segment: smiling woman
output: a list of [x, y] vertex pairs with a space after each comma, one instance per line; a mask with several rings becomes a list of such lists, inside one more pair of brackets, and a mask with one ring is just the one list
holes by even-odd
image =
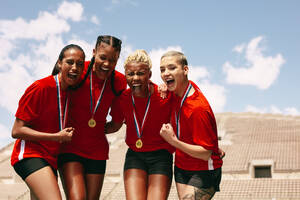
[[126, 81], [124, 75], [115, 70], [121, 49], [122, 42], [115, 37], [107, 35], [100, 35], [93, 50], [93, 57], [91, 61], [85, 63], [83, 80], [73, 90], [71, 96], [70, 109], [68, 121], [68, 125], [75, 128], [74, 135], [71, 141], [62, 145], [60, 150], [60, 154], [58, 158], [58, 163], [62, 178], [67, 199], [72, 199], [76, 198], [89, 200], [94, 199], [99, 199], [106, 169], [106, 161], [108, 157], [109, 148], [105, 133], [104, 127], [109, 110], [113, 105], [121, 91], [126, 88]]
[[[80, 46], [72, 44], [63, 48], [58, 59], [53, 71], [53, 75], [46, 77], [35, 82], [29, 86], [20, 100], [18, 109], [16, 113], [16, 118], [12, 130], [12, 137], [17, 138], [11, 158], [11, 163], [17, 173], [26, 183], [30, 189], [31, 197], [35, 199], [62, 199], [57, 181], [57, 156], [59, 151], [60, 143], [70, 141], [74, 130], [71, 126], [66, 128], [66, 121], [69, 102], [68, 99], [68, 87], [73, 86], [78, 83], [83, 70], [83, 66], [85, 59], [85, 54]], [[44, 183], [41, 185], [39, 180], [44, 180]]]
[[106, 124], [107, 129], [107, 133], [112, 133], [119, 129], [126, 120], [126, 139], [125, 141], [128, 146], [128, 150], [126, 154], [124, 168], [124, 180], [126, 199], [156, 199], [160, 200], [167, 199], [170, 189], [172, 177], [172, 164], [173, 158], [172, 154], [174, 150], [169, 144], [160, 137], [159, 131], [162, 124], [168, 122], [170, 118], [170, 110], [169, 97], [162, 99], [158, 91], [158, 86], [150, 81], [152, 62], [145, 50], [137, 50], [129, 55], [126, 60], [124, 66], [127, 83], [130, 88], [124, 91], [116, 103], [116, 106], [112, 109], [112, 113], [118, 113], [119, 115]]

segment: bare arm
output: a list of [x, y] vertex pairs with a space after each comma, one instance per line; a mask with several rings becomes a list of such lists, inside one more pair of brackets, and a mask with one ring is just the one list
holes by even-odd
[[105, 134], [108, 134], [116, 132], [122, 127], [123, 123], [119, 123], [112, 121], [108, 122], [105, 124], [104, 130]]
[[49, 133], [37, 131], [29, 127], [28, 124], [24, 121], [17, 118], [16, 117], [12, 130], [12, 137], [14, 138], [28, 140], [36, 141], [43, 140], [53, 141], [64, 142], [70, 141], [72, 137], [74, 130], [74, 128], [66, 128], [56, 133]]
[[212, 153], [212, 151], [211, 150], [207, 150], [201, 146], [197, 145], [194, 145], [183, 142], [179, 140], [178, 139], [175, 133], [171, 124], [163, 124], [163, 125], [160, 131], [160, 135], [170, 144], [176, 148], [195, 158], [201, 159], [207, 161], [210, 157]]

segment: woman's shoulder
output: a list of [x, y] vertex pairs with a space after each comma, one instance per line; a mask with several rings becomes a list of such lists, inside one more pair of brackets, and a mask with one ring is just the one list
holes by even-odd
[[55, 81], [54, 76], [50, 75], [50, 76], [45, 77], [41, 79], [35, 81], [26, 89], [29, 90], [33, 90], [42, 89], [40, 90], [44, 89], [51, 88], [55, 87]]
[[113, 83], [116, 90], [117, 91], [125, 90], [127, 87], [127, 82], [125, 77], [124, 74], [121, 73], [116, 70], [115, 69], [114, 76], [114, 83]]
[[125, 81], [126, 83], [126, 79], [124, 74], [116, 70], [115, 71], [115, 79], [121, 81]]

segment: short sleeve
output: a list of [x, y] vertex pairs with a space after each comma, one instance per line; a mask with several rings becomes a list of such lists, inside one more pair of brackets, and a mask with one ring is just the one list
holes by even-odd
[[217, 131], [215, 119], [209, 111], [200, 109], [196, 109], [191, 116], [190, 122], [192, 123], [191, 128], [193, 140], [194, 143], [199, 145], [209, 150], [216, 150], [217, 146]]
[[29, 122], [36, 119], [39, 115], [41, 111], [42, 107], [47, 105], [41, 105], [42, 91], [42, 90], [37, 81], [31, 85], [27, 88], [25, 92], [19, 101], [19, 103], [17, 111], [15, 115], [16, 117], [24, 121]]

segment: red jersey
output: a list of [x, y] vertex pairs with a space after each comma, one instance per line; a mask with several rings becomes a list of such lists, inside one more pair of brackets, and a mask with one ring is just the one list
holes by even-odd
[[[48, 77], [38, 80], [28, 87], [19, 102], [19, 106], [15, 115], [15, 117], [24, 121], [29, 124], [32, 129], [43, 132], [52, 133], [56, 133], [60, 131], [59, 126], [59, 115], [57, 95], [57, 90], [55, 80], [53, 76], [48, 76]], [[34, 157], [38, 157], [43, 158], [55, 169], [57, 169], [57, 156], [59, 152], [59, 142], [51, 141], [31, 141], [27, 140], [17, 139], [15, 143], [11, 158], [11, 164], [13, 165], [24, 158]], [[61, 92], [62, 103], [65, 102], [66, 92], [62, 91]], [[63, 104], [60, 106], [64, 106], [64, 103]]]
[[[98, 108], [93, 116], [91, 109], [90, 81], [91, 79], [90, 74], [84, 84], [76, 90], [71, 92], [71, 95], [69, 107], [69, 112], [67, 126], [75, 128], [75, 130], [71, 141], [61, 145], [60, 153], [72, 153], [89, 159], [100, 160], [104, 160], [108, 159], [109, 147], [107, 139], [104, 133], [104, 126], [106, 122], [106, 118], [110, 108], [111, 108], [112, 104], [117, 98], [113, 92], [110, 78], [107, 79], [103, 92], [103, 94]], [[95, 107], [105, 81], [98, 79], [95, 73], [93, 71], [92, 76], [92, 111]], [[114, 87], [117, 91], [126, 90], [126, 80], [124, 75], [116, 71], [115, 70]], [[92, 117], [96, 122], [96, 126], [92, 128], [88, 126], [88, 122]], [[85, 71], [86, 73], [89, 63], [89, 62], [85, 62]], [[112, 119], [116, 116], [112, 115]]]
[[[201, 170], [211, 170], [222, 167], [222, 161], [218, 154], [218, 142], [216, 121], [212, 110], [208, 102], [205, 97], [197, 86], [191, 80], [190, 82], [195, 90], [194, 94], [186, 98], [182, 106], [180, 116], [180, 134], [179, 139], [184, 142], [189, 144], [198, 145], [208, 150], [212, 150], [213, 152], [211, 158], [207, 161], [200, 159], [194, 158], [183, 152], [176, 148], [175, 161], [175, 165], [179, 168], [186, 170], [196, 171]], [[176, 133], [176, 116], [179, 111], [180, 106], [181, 102], [181, 98], [173, 93], [173, 100], [171, 119], [171, 123], [173, 127]]]
[[[160, 130], [163, 123], [169, 123], [170, 119], [171, 106], [169, 102], [170, 94], [168, 98], [164, 99], [161, 98], [156, 85], [152, 83], [154, 87], [154, 91], [150, 98], [149, 106], [147, 114], [145, 119], [143, 128], [141, 131], [142, 148], [136, 148], [136, 142], [139, 138], [137, 132], [135, 124], [133, 111], [134, 109], [132, 99], [132, 94], [130, 88], [123, 92], [117, 103], [119, 107], [115, 107], [112, 111], [114, 113], [120, 113], [119, 118], [115, 118], [114, 121], [118, 123], [122, 123], [125, 118], [126, 128], [126, 143], [129, 147], [131, 149], [137, 152], [144, 152], [153, 151], [161, 149], [165, 149], [172, 153], [176, 150], [160, 136]], [[135, 110], [138, 123], [141, 128], [147, 105], [148, 97], [142, 98], [138, 97], [134, 97]]]

